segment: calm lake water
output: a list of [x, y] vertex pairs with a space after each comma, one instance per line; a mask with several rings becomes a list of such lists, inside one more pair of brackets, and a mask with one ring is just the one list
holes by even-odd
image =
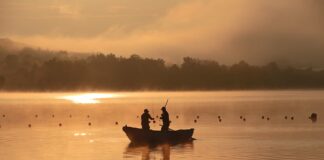
[[[207, 92], [133, 92], [67, 93], [0, 93], [0, 160], [83, 160], [148, 159], [217, 159], [221, 160], [244, 159], [248, 160], [253, 159], [324, 159], [324, 114], [324, 91], [305, 91], [229, 91]], [[170, 128], [174, 129], [187, 128], [195, 128], [194, 138], [198, 139], [190, 143], [174, 145], [144, 146], [132, 146], [121, 128], [125, 125], [140, 127], [139, 117], [145, 108], [150, 109], [150, 114], [156, 116], [161, 114], [160, 108], [164, 105], [167, 98], [169, 98], [168, 108], [170, 116], [172, 122]], [[308, 118], [313, 111], [318, 114], [318, 123], [312, 123]], [[160, 129], [161, 122], [157, 121], [155, 124], [151, 123], [151, 128]]]

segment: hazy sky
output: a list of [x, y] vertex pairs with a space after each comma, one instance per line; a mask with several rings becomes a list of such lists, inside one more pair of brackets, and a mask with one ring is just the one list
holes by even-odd
[[264, 63], [272, 60], [293, 64], [312, 66], [324, 66], [324, 0], [318, 0], [0, 0], [0, 36], [48, 49], [91, 52], [112, 52], [121, 55], [138, 54], [151, 57], [161, 57], [171, 61], [178, 61], [184, 56], [192, 56], [202, 58], [212, 58], [223, 63], [232, 63], [242, 59], [252, 63]]

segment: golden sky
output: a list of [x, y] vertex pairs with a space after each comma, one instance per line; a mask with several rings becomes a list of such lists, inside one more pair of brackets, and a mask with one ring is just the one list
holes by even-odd
[[274, 60], [300, 64], [321, 65], [324, 57], [324, 1], [317, 0], [180, 0], [43, 0], [0, 0], [0, 37], [7, 38], [35, 46], [48, 49], [89, 52], [112, 52], [121, 55], [139, 54], [144, 56], [164, 58], [171, 61], [178, 61], [185, 55], [203, 58], [212, 58], [224, 63], [231, 63], [243, 59], [251, 63], [262, 63]]

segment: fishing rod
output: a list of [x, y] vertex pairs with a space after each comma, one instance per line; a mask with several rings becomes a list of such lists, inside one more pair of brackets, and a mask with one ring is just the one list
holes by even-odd
[[167, 103], [168, 105], [169, 98], [168, 98], [164, 106], [165, 107], [167, 107]]
[[[165, 108], [167, 106], [169, 99], [168, 97], [167, 100], [164, 106]], [[153, 115], [156, 115], [154, 113], [154, 110], [151, 108]], [[153, 120], [153, 123], [155, 123], [155, 120]], [[162, 119], [159, 119], [159, 123], [160, 121]], [[153, 116], [153, 117], [154, 117], [155, 116]]]
[[[169, 100], [169, 99], [168, 97], [167, 100], [164, 106], [162, 106], [166, 108]], [[161, 122], [160, 116], [159, 118], [159, 122]], [[163, 126], [161, 124], [158, 125]]]

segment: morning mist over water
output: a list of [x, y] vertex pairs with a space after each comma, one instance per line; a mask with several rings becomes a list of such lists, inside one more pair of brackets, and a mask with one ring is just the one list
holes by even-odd
[[131, 0], [115, 1], [111, 0], [75, 1], [47, 0], [43, 1], [0, 0], [0, 160], [55, 160], [90, 159], [103, 160], [134, 159], [151, 160], [155, 159], [172, 160], [188, 159], [207, 160], [219, 159], [224, 160], [241, 159], [248, 160], [271, 159], [285, 160], [324, 159], [324, 89], [324, 16], [324, 2], [317, 0], [239, 0], [179, 0], [165, 1]]

